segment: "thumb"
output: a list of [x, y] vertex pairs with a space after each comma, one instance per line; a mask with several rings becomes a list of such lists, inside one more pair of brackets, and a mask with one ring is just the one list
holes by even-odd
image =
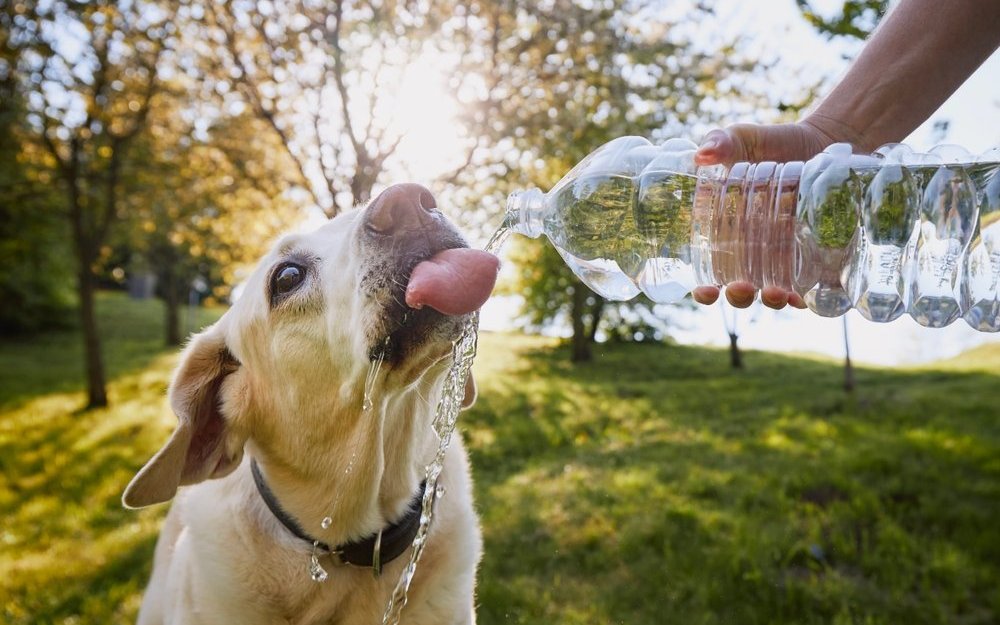
[[701, 142], [694, 156], [695, 164], [699, 166], [722, 164], [731, 164], [738, 161], [744, 160], [742, 146], [728, 130], [715, 129], [709, 132]]
[[822, 150], [830, 142], [810, 127], [803, 124], [788, 123], [772, 125], [737, 124], [722, 130], [714, 130], [708, 133], [695, 155], [695, 161], [697, 165], [728, 164], [739, 162], [746, 162], [806, 160]]

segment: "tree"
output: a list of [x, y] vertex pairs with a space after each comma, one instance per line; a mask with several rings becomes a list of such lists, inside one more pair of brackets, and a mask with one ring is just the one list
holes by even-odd
[[870, 34], [889, 8], [890, 0], [850, 0], [843, 2], [840, 11], [828, 17], [824, 17], [814, 8], [812, 0], [795, 0], [804, 18], [820, 32], [830, 38], [842, 36], [858, 39], [864, 39]]
[[[256, 261], [270, 241], [300, 214], [298, 205], [289, 198], [287, 176], [290, 167], [280, 147], [260, 120], [247, 112], [225, 116], [207, 94], [197, 98], [188, 87], [178, 81], [167, 86], [152, 108], [149, 121], [152, 131], [140, 137], [133, 149], [133, 159], [144, 164], [125, 181], [129, 222], [127, 247], [157, 273], [159, 292], [165, 303], [165, 333], [167, 345], [179, 345], [182, 338], [179, 310], [198, 277], [211, 286], [214, 297], [226, 298], [229, 288], [239, 280], [234, 272]], [[217, 117], [201, 130], [195, 128], [212, 115], [213, 109]]]
[[729, 349], [731, 369], [743, 369], [743, 365], [742, 354], [738, 344], [739, 335], [738, 326], [740, 311], [736, 308], [732, 308], [731, 318], [726, 316], [727, 305], [724, 300], [720, 304], [720, 308], [723, 318], [723, 322], [730, 341]]
[[24, 142], [27, 132], [25, 102], [14, 71], [20, 55], [17, 43], [10, 40], [16, 14], [12, 6], [0, 4], [0, 94], [0, 264], [4, 269], [0, 276], [0, 331], [4, 334], [16, 334], [65, 325], [72, 310], [72, 283], [65, 278], [70, 274], [69, 251], [64, 243], [65, 225], [52, 210], [58, 199], [50, 189], [49, 172], [39, 163], [45, 156]]
[[168, 9], [152, 3], [118, 3], [105, 0], [85, 4], [66, 0], [43, 4], [16, 3], [11, 39], [20, 47], [17, 68], [19, 86], [27, 93], [27, 119], [34, 132], [34, 138], [45, 150], [55, 178], [62, 184], [63, 214], [69, 223], [76, 263], [78, 304], [85, 351], [89, 408], [107, 405], [104, 371], [94, 307], [96, 273], [106, 243], [121, 209], [121, 178], [131, 144], [146, 125], [147, 116], [157, 88], [157, 63], [172, 34], [173, 27]]
[[[203, 50], [213, 62], [223, 61], [224, 73], [207, 71], [204, 79], [232, 86], [254, 113], [267, 123], [296, 167], [298, 181], [316, 204], [331, 216], [348, 207], [366, 202], [403, 136], [393, 122], [403, 76], [432, 45], [440, 24], [435, 16], [446, 15], [452, 5], [442, 2], [426, 4], [397, 0], [311, 2], [306, 0], [228, 0], [204, 5], [205, 41], [219, 41]], [[196, 15], [202, 12], [199, 4], [190, 8]]]
[[[594, 148], [615, 137], [632, 134], [658, 138], [692, 135], [691, 129], [727, 95], [746, 103], [756, 97], [750, 89], [735, 97], [740, 75], [764, 71], [728, 42], [713, 41], [697, 47], [692, 41], [694, 32], [680, 23], [697, 23], [700, 18], [711, 20], [711, 11], [700, 4], [688, 4], [673, 17], [660, 6], [639, 6], [618, 2], [600, 2], [587, 6], [568, 0], [543, 2], [467, 3], [443, 29], [462, 62], [450, 86], [469, 110], [464, 124], [479, 146], [469, 159], [474, 165], [457, 178], [468, 188], [466, 204], [482, 206], [480, 215], [494, 214], [502, 208], [502, 197], [513, 188], [532, 186], [548, 189]], [[525, 317], [534, 325], [567, 318], [573, 330], [573, 359], [587, 359], [607, 305], [578, 281], [547, 245], [519, 244], [522, 269], [515, 289], [525, 294]], [[699, 37], [711, 29], [700, 28]]]

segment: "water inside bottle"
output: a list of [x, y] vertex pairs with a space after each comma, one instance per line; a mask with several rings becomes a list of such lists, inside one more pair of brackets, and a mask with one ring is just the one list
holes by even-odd
[[696, 276], [691, 264], [691, 234], [696, 180], [694, 176], [665, 171], [650, 171], [636, 177], [600, 174], [585, 175], [554, 191], [554, 210], [548, 214], [545, 229], [568, 265], [598, 294], [613, 300], [628, 300], [643, 292], [653, 300], [661, 302], [677, 302], [696, 285]]
[[978, 224], [977, 189], [965, 166], [937, 166], [928, 181], [920, 202], [916, 246], [914, 276], [907, 286], [907, 309], [917, 322], [929, 327], [942, 327], [951, 323], [961, 315], [960, 288], [962, 264], [965, 251], [971, 242]]
[[710, 260], [702, 261], [701, 266], [712, 268], [700, 275], [700, 284], [726, 285], [735, 282], [749, 283], [756, 288], [775, 287], [792, 290], [792, 270], [796, 200], [798, 189], [800, 165], [782, 166], [771, 161], [757, 164], [740, 163], [720, 177], [699, 176], [695, 211], [706, 232], [699, 253], [710, 255]]
[[634, 220], [632, 216], [635, 191], [632, 178], [627, 176], [598, 174], [581, 176], [572, 183], [556, 190], [554, 198], [555, 208], [547, 217], [546, 230], [565, 262], [598, 294], [610, 299], [627, 300], [637, 295], [639, 291], [632, 278], [637, 272], [637, 257], [634, 247], [636, 243]]

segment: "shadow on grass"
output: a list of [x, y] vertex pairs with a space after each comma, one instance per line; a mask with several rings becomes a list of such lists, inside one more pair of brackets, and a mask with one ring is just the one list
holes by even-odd
[[3, 622], [12, 625], [61, 625], [65, 623], [134, 623], [143, 584], [150, 570], [156, 538], [156, 534], [149, 534], [120, 552], [89, 569], [86, 574], [74, 576], [61, 576], [26, 592], [19, 593], [4, 601]]
[[[165, 391], [178, 350], [162, 345], [162, 305], [153, 301], [136, 302], [118, 294], [102, 294], [98, 303], [108, 376], [109, 408], [79, 412], [84, 396], [79, 334], [69, 331], [38, 336], [29, 341], [5, 341], [0, 347], [0, 513], [0, 622], [13, 625], [47, 623], [133, 623], [150, 566], [164, 507], [138, 512], [125, 510], [120, 503], [121, 492], [138, 467], [151, 456], [176, 423], [165, 404]], [[218, 311], [201, 311], [200, 323], [207, 324], [218, 316]]]
[[[833, 363], [769, 354], [748, 353], [746, 371], [732, 373], [723, 352], [685, 347], [620, 346], [604, 350], [592, 363], [571, 368], [566, 350], [528, 346], [501, 371], [477, 372], [482, 399], [464, 418], [486, 535], [486, 554], [480, 578], [480, 623], [943, 623], [993, 623], [1000, 617], [1000, 536], [993, 528], [1000, 512], [1000, 410], [995, 405], [998, 377], [985, 371], [859, 370], [859, 391], [851, 398], [840, 391], [841, 369]], [[483, 352], [495, 349], [487, 336]]]
[[[4, 337], [0, 343], [0, 410], [14, 409], [32, 398], [46, 393], [84, 391], [86, 387], [82, 340], [78, 330], [62, 329], [22, 338]], [[143, 369], [158, 355], [178, 350], [165, 344], [163, 303], [158, 300], [133, 300], [121, 293], [105, 292], [99, 294], [97, 301], [98, 324], [102, 339], [102, 351], [108, 380]], [[200, 328], [213, 322], [221, 312], [217, 310], [197, 309], [196, 326]]]

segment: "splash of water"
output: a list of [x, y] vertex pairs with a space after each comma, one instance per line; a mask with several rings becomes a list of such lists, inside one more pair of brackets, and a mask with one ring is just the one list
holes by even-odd
[[[381, 350], [378, 357], [372, 362], [365, 379], [362, 404], [362, 414], [370, 412], [374, 406], [373, 393], [378, 374], [383, 363], [385, 350]], [[319, 561], [319, 545], [318, 541], [313, 544], [308, 570], [312, 580], [321, 584], [327, 580], [328, 574]], [[357, 453], [353, 453], [344, 472], [345, 481], [353, 469]], [[342, 488], [338, 488], [336, 497], [330, 508], [334, 510], [338, 509]], [[328, 529], [332, 523], [332, 517], [327, 516], [322, 519], [321, 524], [322, 529]]]
[[365, 380], [362, 407], [363, 413], [370, 411], [374, 407], [373, 394], [374, 386], [380, 369], [383, 363], [386, 351], [385, 349], [379, 350], [378, 357], [372, 362]]
[[[443, 493], [443, 487], [439, 487], [437, 483], [443, 467], [446, 452], [450, 444], [464, 396], [466, 381], [477, 351], [479, 312], [470, 316], [459, 337], [453, 344], [451, 365], [447, 372], [432, 426], [439, 439], [437, 451], [432, 461], [426, 468], [425, 477], [426, 483], [421, 502], [421, 516], [418, 531], [413, 541], [410, 557], [396, 585], [388, 603], [382, 621], [382, 625], [399, 625], [401, 613], [408, 600], [408, 592], [426, 541], [427, 535], [433, 516], [435, 498]], [[505, 241], [510, 231], [505, 222], [494, 234], [484, 250], [495, 254]]]

